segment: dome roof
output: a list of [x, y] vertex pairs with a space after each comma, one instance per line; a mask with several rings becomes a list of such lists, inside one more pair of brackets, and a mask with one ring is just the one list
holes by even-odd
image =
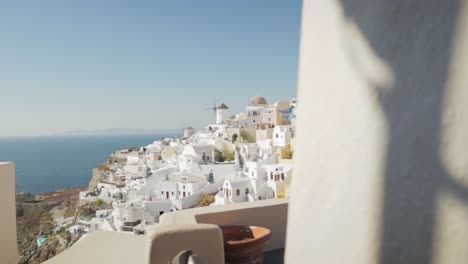
[[254, 96], [249, 99], [249, 106], [266, 105], [268, 104], [265, 98], [261, 96]]
[[288, 112], [290, 108], [290, 104], [289, 102], [284, 100], [279, 100], [281, 101], [277, 101], [274, 105], [278, 110], [278, 111], [283, 112]]

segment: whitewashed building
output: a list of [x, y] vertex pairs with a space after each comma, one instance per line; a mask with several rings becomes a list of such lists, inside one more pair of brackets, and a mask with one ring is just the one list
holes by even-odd
[[292, 126], [288, 125], [284, 125], [286, 126], [275, 126], [273, 133], [273, 138], [272, 142], [274, 146], [283, 147], [290, 143], [292, 136]]
[[284, 194], [285, 192], [285, 183], [288, 177], [292, 176], [292, 169], [293, 171], [292, 165], [288, 164], [271, 164], [269, 165], [264, 165], [263, 168], [266, 172], [267, 176], [267, 184], [274, 192], [274, 196], [275, 198], [279, 197], [278, 195], [282, 193]]
[[240, 177], [242, 178], [230, 179], [225, 180], [222, 186], [222, 190], [215, 196], [215, 205], [222, 205], [234, 203], [238, 203], [252, 201], [254, 200], [252, 193], [253, 192], [250, 180], [245, 177]]

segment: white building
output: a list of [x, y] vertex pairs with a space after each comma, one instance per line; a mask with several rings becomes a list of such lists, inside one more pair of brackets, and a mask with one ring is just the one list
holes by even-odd
[[144, 162], [140, 156], [132, 155], [131, 155], [127, 157], [127, 162], [125, 166], [124, 167], [124, 171], [127, 173], [132, 173], [134, 174], [143, 173], [147, 168], [146, 164]]
[[130, 228], [141, 223], [142, 219], [144, 219], [144, 208], [142, 205], [142, 201], [132, 201], [134, 202], [120, 203], [114, 203], [113, 205], [112, 220], [113, 224], [118, 230], [125, 231], [132, 231]]
[[145, 190], [146, 192], [146, 196], [150, 197], [151, 198], [161, 198], [162, 196], [160, 195], [161, 191], [161, 186], [162, 182], [167, 180], [170, 174], [171, 174], [178, 171], [178, 168], [174, 166], [169, 166], [157, 170], [152, 172], [150, 176], [146, 179], [146, 186]]
[[292, 174], [292, 166], [288, 164], [272, 164], [268, 165], [264, 165], [263, 168], [266, 172], [267, 176], [267, 183], [268, 187], [272, 189], [274, 192], [274, 197], [277, 198], [281, 192], [284, 196], [285, 190], [285, 182]]
[[255, 161], [259, 159], [260, 155], [260, 147], [255, 143], [245, 143], [247, 144], [242, 144], [240, 147], [240, 151], [239, 153], [241, 157], [242, 157], [244, 162], [249, 161]]
[[200, 191], [204, 187], [208, 184], [205, 177], [186, 174], [176, 173], [171, 174], [173, 175], [169, 175], [168, 180], [163, 181], [161, 184], [161, 190], [160, 199], [170, 199], [174, 200], [177, 199], [181, 199], [192, 195]]
[[244, 176], [240, 178], [234, 179], [229, 180], [229, 179], [225, 180], [223, 184], [222, 189], [215, 197], [215, 205], [223, 205], [227, 204], [245, 202], [254, 200], [252, 193], [253, 192], [250, 180]]
[[198, 164], [203, 164], [212, 163], [214, 160], [214, 145], [186, 145], [183, 151], [178, 158], [179, 166], [179, 170], [182, 171], [186, 170], [190, 170], [190, 168], [194, 166], [198, 166]]
[[86, 228], [81, 225], [74, 225], [68, 228], [69, 232], [72, 236], [78, 236], [83, 234], [86, 233]]
[[274, 128], [271, 127], [266, 125], [261, 125], [263, 126], [259, 126], [256, 130], [256, 141], [257, 143], [263, 141], [271, 141], [273, 136], [273, 132]]
[[208, 182], [213, 183], [218, 182], [222, 182], [226, 179], [229, 179], [235, 177], [237, 172], [238, 172], [236, 165], [232, 163], [223, 163], [219, 164], [200, 164], [201, 174], [205, 176]]
[[275, 126], [273, 133], [273, 137], [272, 141], [274, 146], [283, 147], [290, 143], [292, 136], [292, 126], [288, 125], [284, 126]]

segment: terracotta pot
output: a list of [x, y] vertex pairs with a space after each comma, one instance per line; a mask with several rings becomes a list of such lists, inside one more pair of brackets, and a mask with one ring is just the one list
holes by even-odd
[[263, 227], [249, 226], [221, 226], [224, 240], [225, 262], [227, 264], [263, 264], [263, 250], [266, 242], [271, 236], [271, 231], [268, 229]]

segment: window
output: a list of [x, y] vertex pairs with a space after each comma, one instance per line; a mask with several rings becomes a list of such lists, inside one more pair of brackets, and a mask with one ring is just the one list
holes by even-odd
[[249, 194], [249, 189], [247, 188], [246, 187], [245, 192], [246, 195]]
[[162, 191], [161, 194], [164, 195], [164, 191]]
[[185, 190], [185, 185], [183, 185], [183, 189]]
[[240, 190], [238, 189], [236, 189], [236, 196], [240, 196]]
[[171, 192], [171, 195], [174, 195], [174, 192]]
[[271, 181], [273, 178], [273, 173], [271, 172], [270, 177]]
[[277, 132], [276, 134], [276, 138], [278, 138], [279, 134]]
[[284, 182], [284, 173], [281, 173], [281, 178]]

